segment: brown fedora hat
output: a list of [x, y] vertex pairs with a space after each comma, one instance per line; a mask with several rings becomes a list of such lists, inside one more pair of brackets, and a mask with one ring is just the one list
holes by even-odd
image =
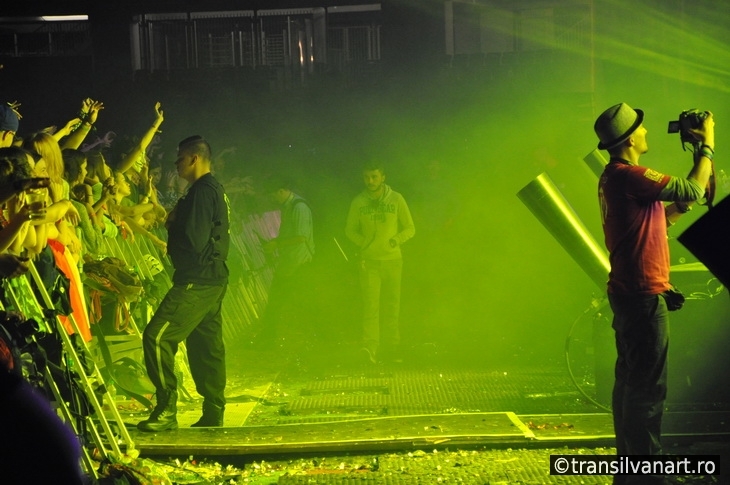
[[594, 125], [594, 129], [600, 141], [598, 145], [598, 149], [604, 150], [612, 148], [618, 145], [627, 139], [643, 122], [644, 112], [639, 109], [634, 109], [625, 103], [621, 103], [611, 107], [606, 110], [599, 116]]

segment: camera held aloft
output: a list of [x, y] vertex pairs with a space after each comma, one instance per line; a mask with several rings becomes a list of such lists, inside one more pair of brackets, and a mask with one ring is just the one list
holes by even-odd
[[700, 128], [709, 115], [709, 111], [702, 111], [695, 109], [688, 109], [680, 113], [678, 120], [669, 122], [668, 129], [668, 133], [680, 133], [680, 136], [682, 143], [690, 143], [694, 145], [700, 142], [691, 134], [690, 130]]

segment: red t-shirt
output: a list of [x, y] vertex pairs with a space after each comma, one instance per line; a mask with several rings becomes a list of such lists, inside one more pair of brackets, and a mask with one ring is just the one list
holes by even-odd
[[606, 247], [608, 248], [611, 267], [608, 284], [608, 294], [659, 294], [669, 289], [670, 261], [664, 205], [657, 197], [669, 181], [670, 177], [646, 167], [636, 166], [620, 161], [613, 160], [606, 167], [599, 181], [599, 197]]

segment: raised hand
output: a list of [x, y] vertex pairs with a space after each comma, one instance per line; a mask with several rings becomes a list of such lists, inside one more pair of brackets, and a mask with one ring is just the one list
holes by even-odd
[[76, 118], [69, 120], [63, 128], [56, 133], [61, 138], [67, 136], [77, 129], [82, 122], [81, 118]]
[[88, 117], [93, 101], [91, 98], [86, 98], [82, 100], [81, 107], [78, 114], [79, 118], [86, 120]]
[[19, 107], [22, 105], [16, 100], [14, 101], [6, 103], [8, 104], [8, 105], [18, 118], [19, 120], [23, 118], [19, 111]]
[[74, 226], [77, 226], [80, 222], [80, 214], [76, 208], [73, 204], [69, 204], [68, 212], [66, 212], [65, 219], [69, 222]]
[[712, 112], [707, 111], [707, 116], [704, 120], [701, 126], [695, 129], [690, 129], [689, 132], [699, 141], [709, 146], [713, 149], [715, 144], [714, 129], [715, 121]]
[[156, 113], [158, 126], [163, 122], [164, 118], [164, 114], [162, 109], [161, 108], [161, 104], [162, 103], [158, 102], [155, 105], [155, 111]]
[[86, 121], [87, 121], [93, 125], [96, 121], [100, 110], [104, 109], [103, 103], [99, 101], [95, 101], [89, 100], [91, 103]]

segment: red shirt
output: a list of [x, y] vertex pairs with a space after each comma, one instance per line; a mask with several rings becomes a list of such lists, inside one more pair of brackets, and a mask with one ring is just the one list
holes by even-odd
[[608, 248], [611, 267], [608, 284], [608, 294], [639, 294], [648, 295], [661, 293], [669, 289], [670, 261], [664, 205], [657, 197], [669, 181], [670, 177], [646, 167], [636, 166], [613, 159], [606, 167], [599, 181], [599, 197], [606, 247]]

